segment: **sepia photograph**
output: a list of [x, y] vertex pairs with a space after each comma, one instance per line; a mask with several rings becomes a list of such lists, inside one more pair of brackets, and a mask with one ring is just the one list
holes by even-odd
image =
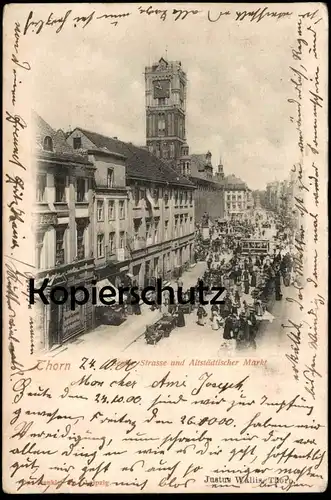
[[4, 10], [4, 296], [4, 401], [6, 405], [3, 488], [8, 493], [114, 493], [321, 492], [327, 487], [326, 437], [328, 220], [327, 215], [327, 57], [328, 17], [325, 3], [237, 4], [161, 3], [151, 4], [9, 4]]

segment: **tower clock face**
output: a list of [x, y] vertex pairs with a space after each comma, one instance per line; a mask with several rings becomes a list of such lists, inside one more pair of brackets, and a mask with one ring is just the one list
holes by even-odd
[[153, 82], [154, 92], [154, 99], [165, 98], [169, 98], [170, 96], [170, 81], [168, 80], [159, 80], [161, 81], [157, 81]]

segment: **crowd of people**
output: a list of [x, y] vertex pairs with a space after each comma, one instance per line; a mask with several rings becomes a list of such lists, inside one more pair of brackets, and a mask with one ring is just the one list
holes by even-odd
[[[162, 307], [163, 313], [174, 315], [177, 319], [177, 326], [181, 327], [185, 326], [185, 318], [184, 313], [195, 312], [198, 325], [205, 327], [209, 325], [212, 330], [219, 330], [222, 343], [234, 345], [237, 349], [256, 348], [256, 339], [261, 321], [272, 321], [271, 309], [274, 302], [282, 300], [282, 290], [293, 282], [293, 257], [288, 249], [283, 245], [274, 245], [274, 249], [262, 254], [242, 253], [241, 239], [251, 236], [261, 236], [264, 230], [271, 228], [273, 222], [258, 215], [252, 222], [248, 220], [240, 222], [235, 232], [227, 233], [220, 229], [218, 223], [210, 224], [210, 238], [208, 247], [203, 244], [204, 258], [207, 263], [207, 269], [204, 274], [197, 282], [196, 293], [198, 293], [199, 281], [203, 281], [204, 286], [224, 287], [226, 291], [223, 304], [208, 306], [200, 305], [197, 297], [194, 305], [189, 308], [183, 304], [168, 305], [166, 300]], [[281, 235], [275, 231], [275, 240], [281, 239]]]

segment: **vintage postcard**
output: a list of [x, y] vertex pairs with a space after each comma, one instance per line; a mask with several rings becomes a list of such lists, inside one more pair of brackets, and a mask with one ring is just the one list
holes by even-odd
[[7, 4], [4, 13], [3, 286], [3, 490], [8, 493], [268, 493], [325, 492], [327, 485], [328, 216], [327, 211], [328, 11], [324, 3], [140, 3]]

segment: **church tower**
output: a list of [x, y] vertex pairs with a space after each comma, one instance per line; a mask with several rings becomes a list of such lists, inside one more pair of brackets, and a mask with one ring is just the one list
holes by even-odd
[[185, 114], [186, 108], [186, 96], [187, 80], [186, 75], [181, 66], [181, 62], [175, 61], [169, 62], [162, 57], [159, 62], [145, 68], [146, 123], [146, 144], [150, 152], [164, 160], [171, 160], [178, 163], [182, 153], [182, 147], [186, 142]]
[[219, 164], [217, 168], [216, 176], [216, 180], [219, 182], [222, 182], [224, 179], [224, 170], [223, 165], [221, 157], [220, 160]]

